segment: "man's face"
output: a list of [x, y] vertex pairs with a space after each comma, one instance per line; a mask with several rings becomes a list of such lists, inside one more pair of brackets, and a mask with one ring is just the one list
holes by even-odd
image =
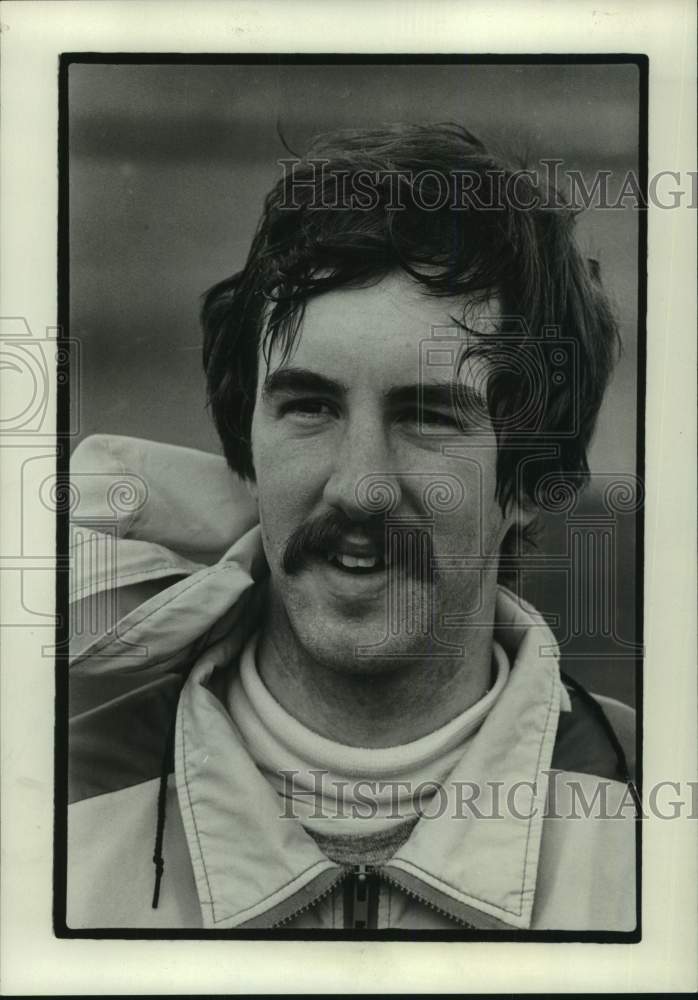
[[[256, 478], [252, 488], [258, 502], [264, 548], [270, 569], [272, 606], [284, 613], [296, 638], [308, 654], [333, 669], [360, 672], [396, 668], [408, 658], [428, 656], [463, 638], [463, 629], [486, 625], [492, 621], [499, 547], [514, 518], [504, 517], [496, 498], [496, 439], [484, 406], [485, 371], [471, 362], [458, 371], [454, 349], [468, 343], [449, 317], [462, 313], [462, 301], [426, 297], [406, 275], [391, 275], [370, 288], [334, 290], [309, 301], [293, 353], [280, 368], [279, 352], [272, 352], [268, 369], [262, 357], [252, 427], [252, 449]], [[492, 304], [470, 323], [486, 332], [497, 305]]]

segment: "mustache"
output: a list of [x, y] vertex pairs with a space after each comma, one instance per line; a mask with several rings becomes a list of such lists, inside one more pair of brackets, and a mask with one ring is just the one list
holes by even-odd
[[433, 563], [433, 542], [431, 532], [413, 525], [401, 525], [399, 519], [392, 519], [388, 522], [383, 515], [359, 521], [355, 520], [338, 510], [332, 510], [298, 527], [288, 539], [283, 553], [281, 565], [284, 572], [292, 576], [304, 569], [309, 561], [316, 558], [326, 559], [330, 553], [337, 553], [348, 535], [360, 535], [367, 540], [381, 557], [389, 570], [397, 573], [403, 572], [417, 580], [431, 579]]

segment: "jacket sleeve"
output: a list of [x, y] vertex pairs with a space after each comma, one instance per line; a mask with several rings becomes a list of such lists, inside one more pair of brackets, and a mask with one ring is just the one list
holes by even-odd
[[636, 777], [636, 730], [637, 722], [635, 709], [609, 696], [594, 694], [594, 698], [601, 706], [615, 733], [624, 753], [629, 774], [633, 782]]
[[71, 640], [70, 645], [70, 801], [132, 785], [160, 774], [164, 740], [170, 727], [181, 682], [202, 643], [214, 639], [216, 623], [224, 631], [236, 615], [246, 615], [240, 597], [251, 585], [250, 571], [256, 549], [256, 511], [245, 486], [230, 473], [221, 457], [193, 450], [125, 437], [99, 435], [84, 439], [72, 456], [70, 477], [72, 497], [70, 567]]

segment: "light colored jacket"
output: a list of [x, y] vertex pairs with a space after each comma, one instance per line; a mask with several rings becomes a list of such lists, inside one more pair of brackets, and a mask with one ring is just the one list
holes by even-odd
[[[70, 928], [237, 928], [342, 929], [347, 926], [433, 930], [482, 929], [632, 931], [636, 925], [634, 811], [624, 783], [588, 772], [585, 740], [603, 741], [598, 728], [576, 726], [573, 702], [561, 682], [554, 639], [539, 614], [502, 589], [498, 598], [497, 637], [514, 663], [507, 686], [443, 788], [436, 815], [423, 816], [393, 858], [376, 868], [345, 868], [328, 859], [297, 819], [282, 818], [281, 802], [245, 749], [219, 694], [221, 678], [227, 675], [259, 619], [266, 569], [254, 509], [244, 487], [216, 456], [127, 438], [100, 436], [86, 439], [72, 458], [72, 478], [77, 499], [73, 517], [73, 579], [74, 635], [71, 668], [72, 720], [67, 923]], [[159, 791], [164, 793], [163, 875], [158, 907], [151, 906]], [[170, 769], [163, 751], [176, 714], [173, 776], [166, 789], [160, 775]], [[561, 769], [557, 760], [579, 757], [581, 769]], [[605, 701], [627, 728], [629, 711]], [[493, 797], [517, 793], [497, 810]], [[565, 726], [575, 739], [560, 740]]]

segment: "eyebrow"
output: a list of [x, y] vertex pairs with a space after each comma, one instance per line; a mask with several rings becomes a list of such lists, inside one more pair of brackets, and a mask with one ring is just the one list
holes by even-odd
[[275, 371], [267, 375], [264, 381], [262, 392], [263, 397], [267, 397], [282, 393], [302, 393], [306, 392], [327, 393], [337, 396], [347, 394], [348, 388], [344, 383], [327, 377], [307, 369], [295, 367], [286, 367]]
[[448, 382], [438, 383], [428, 383], [399, 386], [390, 389], [386, 394], [388, 401], [394, 405], [412, 405], [431, 406], [452, 408], [455, 403], [460, 407], [467, 406], [486, 407], [486, 400], [476, 389], [464, 383], [453, 380]]
[[[478, 391], [465, 383], [454, 380], [441, 383], [408, 384], [390, 388], [385, 394], [385, 398], [390, 406], [410, 405], [433, 406], [452, 408], [455, 402], [460, 406], [486, 407], [486, 401]], [[268, 374], [265, 379], [262, 390], [262, 396], [266, 398], [279, 394], [323, 393], [338, 397], [345, 395], [349, 392], [347, 384], [308, 369], [296, 367], [285, 367]]]

